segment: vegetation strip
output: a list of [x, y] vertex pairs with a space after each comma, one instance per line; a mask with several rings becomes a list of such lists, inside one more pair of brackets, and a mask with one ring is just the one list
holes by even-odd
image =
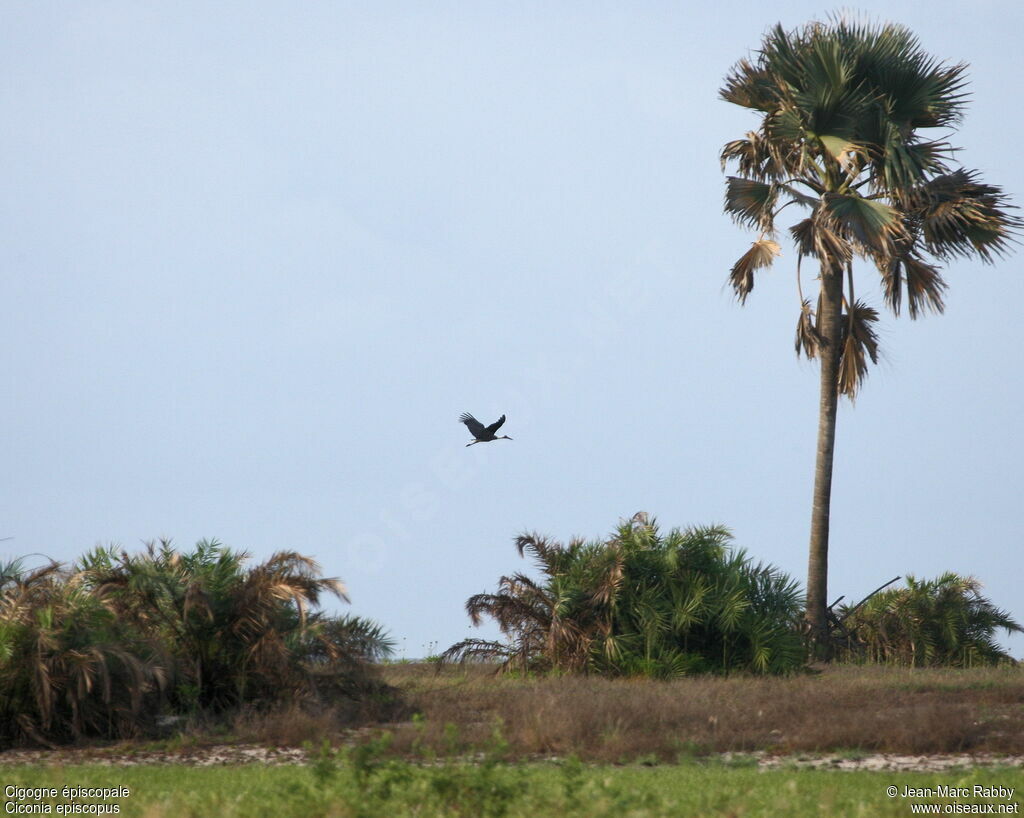
[[[907, 816], [910, 802], [945, 804], [1019, 804], [1020, 770], [979, 769], [932, 774], [852, 772], [840, 775], [823, 770], [761, 770], [741, 765], [709, 764], [609, 767], [578, 764], [445, 764], [425, 767], [367, 758], [361, 764], [337, 763], [329, 758], [308, 767], [264, 767], [257, 765], [186, 769], [170, 766], [119, 768], [88, 766], [36, 767], [0, 767], [4, 786], [49, 788], [80, 787], [122, 787], [131, 792], [127, 798], [83, 802], [118, 808], [118, 814], [151, 818], [282, 816], [365, 818], [394, 815], [534, 818], [538, 815], [590, 816], [779, 816], [858, 815]], [[902, 797], [903, 789], [938, 792], [940, 787], [972, 790], [976, 786], [988, 788], [992, 797]], [[20, 805], [69, 803], [59, 798], [20, 801]], [[897, 788], [897, 796], [886, 794], [889, 787]]]

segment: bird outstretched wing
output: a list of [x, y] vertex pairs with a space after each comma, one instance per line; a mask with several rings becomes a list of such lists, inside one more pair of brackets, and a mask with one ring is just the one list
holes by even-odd
[[465, 424], [472, 435], [478, 438], [484, 431], [484, 426], [469, 413], [464, 413], [460, 416], [459, 421]]
[[487, 427], [486, 430], [491, 435], [495, 434], [498, 429], [503, 425], [506, 419], [506, 415], [502, 415], [497, 421]]

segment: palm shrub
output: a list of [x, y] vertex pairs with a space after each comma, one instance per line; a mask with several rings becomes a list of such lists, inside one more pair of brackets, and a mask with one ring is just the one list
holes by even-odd
[[380, 625], [368, 619], [351, 615], [330, 615], [323, 612], [309, 614], [305, 625], [289, 643], [296, 670], [303, 680], [306, 703], [328, 704], [357, 718], [361, 715], [375, 721], [385, 719], [400, 706], [398, 691], [385, 684], [378, 674], [375, 663], [394, 654], [394, 642]]
[[249, 568], [246, 553], [233, 551], [214, 541], [200, 541], [191, 552], [178, 552], [166, 539], [133, 556], [113, 548], [95, 548], [70, 568], [55, 563], [29, 572], [17, 561], [0, 564], [0, 745], [22, 740], [49, 744], [83, 736], [128, 737], [150, 729], [162, 713], [220, 712], [238, 707], [262, 707], [280, 702], [339, 704], [346, 710], [386, 713], [395, 703], [394, 692], [376, 678], [369, 663], [391, 654], [394, 644], [377, 624], [358, 617], [329, 615], [317, 609], [325, 592], [346, 600], [340, 581], [321, 577], [316, 562], [294, 552], [278, 552], [262, 563]]
[[314, 697], [318, 679], [335, 679], [339, 676], [366, 678], [365, 661], [389, 653], [393, 646], [377, 625], [356, 618], [330, 617], [317, 610], [325, 593], [347, 601], [343, 585], [338, 579], [320, 577], [316, 561], [292, 551], [277, 552], [261, 564], [247, 568], [248, 553], [231, 550], [215, 540], [201, 540], [191, 552], [181, 553], [166, 540], [149, 544], [144, 553], [132, 555], [109, 548], [96, 548], [82, 559], [82, 569], [95, 591], [136, 628], [157, 638], [173, 656], [175, 672], [174, 707], [217, 712], [242, 705]]
[[118, 617], [105, 600], [90, 591], [85, 575], [54, 564], [28, 571], [17, 560], [0, 566], [0, 745], [26, 740], [44, 743], [76, 739], [86, 734], [116, 739], [137, 735], [155, 711], [166, 680], [167, 669], [158, 646]]
[[880, 592], [857, 609], [840, 608], [839, 615], [853, 639], [844, 649], [845, 658], [911, 666], [969, 667], [1011, 661], [1011, 657], [995, 642], [995, 633], [1002, 628], [1010, 633], [1024, 630], [1007, 612], [998, 608], [981, 594], [981, 584], [977, 579], [947, 572], [932, 580], [920, 580], [908, 575], [905, 587]]
[[641, 513], [622, 523], [608, 540], [588, 543], [578, 538], [565, 545], [531, 534], [516, 538], [518, 553], [532, 556], [543, 577], [538, 581], [520, 572], [500, 579], [497, 592], [472, 596], [465, 605], [473, 623], [479, 625], [487, 615], [495, 620], [507, 641], [469, 639], [452, 646], [442, 656], [444, 661], [500, 658], [503, 668], [673, 677], [691, 673], [745, 671], [764, 673], [788, 672], [803, 666], [804, 649], [797, 627], [803, 601], [796, 583], [773, 567], [752, 561], [742, 549], [732, 549], [728, 530], [720, 526], [675, 529], [661, 535], [655, 521]]

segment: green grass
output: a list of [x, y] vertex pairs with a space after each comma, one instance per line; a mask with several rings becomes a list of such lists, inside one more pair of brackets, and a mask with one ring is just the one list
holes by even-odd
[[[414, 765], [368, 754], [343, 760], [327, 752], [309, 767], [268, 767], [256, 765], [208, 768], [178, 766], [114, 767], [92, 766], [38, 767], [0, 766], [0, 785], [28, 787], [129, 787], [131, 795], [97, 802], [119, 808], [119, 815], [159, 818], [278, 816], [377, 818], [381, 816], [447, 816], [528, 818], [588, 816], [794, 816], [908, 816], [911, 803], [928, 799], [889, 798], [886, 787], [985, 786], [1016, 787], [1012, 798], [979, 803], [1019, 804], [1024, 780], [1020, 770], [971, 769], [936, 774], [851, 772], [782, 769], [768, 771], [710, 763], [650, 766], [586, 766], [578, 763], [505, 765], [501, 763]], [[55, 806], [70, 799], [59, 797], [42, 801], [22, 800], [21, 805], [49, 803]], [[968, 798], [955, 801], [961, 805], [973, 802]]]

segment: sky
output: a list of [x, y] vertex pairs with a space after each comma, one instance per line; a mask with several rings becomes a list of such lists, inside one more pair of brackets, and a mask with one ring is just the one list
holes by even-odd
[[[741, 307], [726, 284], [729, 268], [755, 237], [724, 215], [720, 147], [757, 126], [755, 114], [717, 99], [724, 76], [776, 22], [792, 29], [826, 13], [818, 2], [619, 3], [3, 2], [0, 9], [0, 367], [5, 383], [0, 409], [0, 555], [71, 561], [98, 544], [134, 549], [164, 536], [183, 549], [211, 537], [261, 560], [282, 549], [310, 555], [347, 586], [352, 604], [329, 607], [374, 619], [392, 633], [399, 657], [424, 657], [468, 636], [493, 638], [494, 627], [471, 628], [463, 606], [470, 595], [495, 589], [499, 576], [527, 568], [512, 544], [517, 533], [598, 538], [641, 509], [665, 528], [724, 523], [743, 549], [805, 581], [817, 417], [817, 369], [792, 352], [798, 306], [791, 244]], [[829, 596], [857, 600], [896, 575], [932, 577], [949, 570], [978, 577], [988, 598], [1024, 623], [1020, 462], [1022, 252], [993, 265], [962, 259], [946, 266], [947, 312], [914, 320], [882, 313], [883, 356], [856, 401], [839, 411], [833, 495]], [[1024, 168], [1011, 145], [1024, 126], [1017, 93], [1024, 5], [888, 1], [852, 7], [871, 20], [903, 23], [940, 61], [969, 63], [970, 98], [956, 159], [1024, 204]], [[462, 411], [488, 423], [505, 413], [507, 441], [469, 447]], [[882, 310], [876, 272], [861, 266], [857, 293]], [[1015, 657], [1024, 657], [1024, 638], [999, 636]]]

